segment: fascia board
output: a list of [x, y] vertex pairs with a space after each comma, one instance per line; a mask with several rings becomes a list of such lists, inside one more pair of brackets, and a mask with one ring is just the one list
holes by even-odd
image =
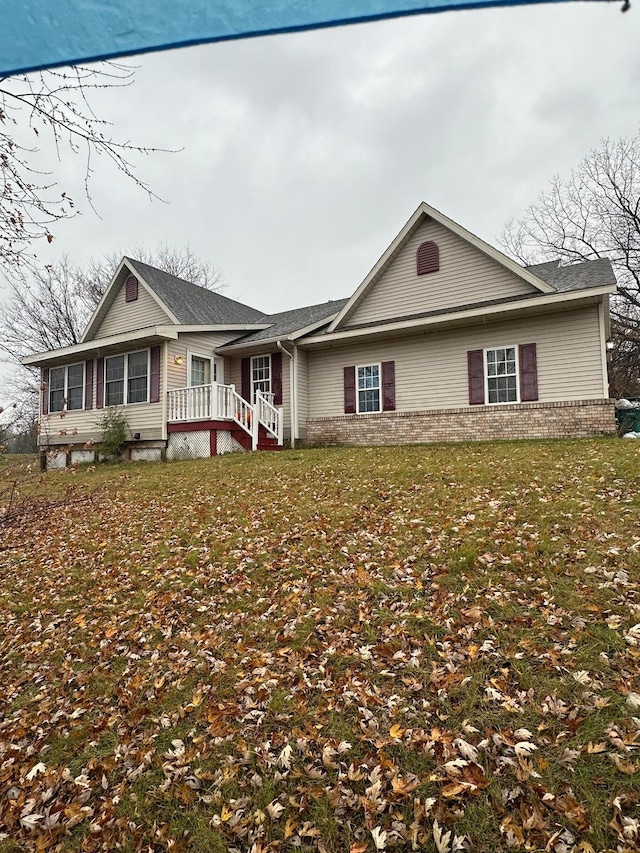
[[333, 332], [337, 327], [353, 310], [360, 301], [372, 282], [392, 257], [421, 216], [425, 215], [430, 217], [519, 277], [543, 293], [557, 293], [556, 289], [536, 276], [478, 237], [423, 201], [369, 273], [329, 328], [329, 332]]
[[338, 311], [336, 313], [313, 323], [280, 339], [284, 339], [294, 341], [309, 334], [333, 321], [338, 315]]
[[81, 338], [80, 343], [84, 343], [98, 321], [106, 311], [105, 306], [110, 298], [111, 293], [120, 274], [123, 268], [127, 264], [124, 257], [118, 266], [116, 271], [94, 311], [89, 321]]
[[111, 306], [111, 294], [124, 267], [141, 282], [145, 290], [166, 314], [169, 319], [176, 324], [180, 323], [173, 313], [146, 282], [141, 274], [135, 267], [133, 260], [123, 257], [110, 283], [97, 306], [91, 318], [81, 339], [81, 343], [85, 342], [90, 334], [95, 331], [98, 324], [98, 320], [102, 320]]
[[98, 353], [102, 350], [110, 349], [121, 344], [134, 343], [147, 339], [154, 340], [177, 339], [179, 333], [170, 327], [158, 327], [154, 326], [105, 338], [95, 339], [70, 346], [31, 355], [22, 359], [21, 363], [26, 366], [34, 366], [64, 359], [74, 355], [80, 355], [84, 353], [94, 352]]
[[372, 281], [393, 255], [422, 213], [422, 205], [420, 205], [412, 215], [359, 286], [355, 292], [330, 325], [328, 331], [330, 334], [339, 325], [342, 320], [348, 316], [364, 294]]
[[368, 337], [383, 333], [418, 331], [428, 327], [450, 325], [452, 321], [463, 321], [476, 318], [486, 320], [498, 315], [514, 314], [533, 308], [547, 308], [566, 303], [570, 308], [572, 303], [596, 297], [606, 296], [615, 290], [615, 286], [608, 285], [603, 287], [565, 293], [555, 292], [548, 296], [538, 296], [512, 304], [500, 304], [418, 319], [404, 320], [367, 327], [354, 328], [345, 331], [329, 332], [323, 335], [309, 337], [297, 342], [305, 348], [320, 346], [326, 343], [330, 343]]
[[[335, 315], [331, 315], [287, 335], [282, 334], [254, 341], [241, 342], [236, 344], [231, 343], [223, 345], [223, 350], [221, 347], [221, 353], [237, 354], [243, 352], [252, 352], [261, 349], [266, 345], [270, 345], [275, 344], [279, 341], [287, 341], [294, 342], [301, 338], [326, 325]], [[268, 325], [262, 328], [269, 328]]]
[[249, 332], [260, 331], [269, 328], [271, 324], [197, 324], [193, 325], [159, 326], [157, 328], [163, 330], [177, 331], [178, 333], [217, 332]]
[[129, 259], [125, 257], [125, 261], [128, 267], [131, 271], [139, 280], [143, 285], [148, 294], [153, 298], [158, 305], [167, 315], [171, 321], [177, 325], [179, 324], [179, 320], [152, 288], [146, 282], [143, 275], [135, 268], [135, 259]]
[[250, 353], [263, 350], [265, 346], [269, 346], [276, 343], [279, 340], [286, 341], [291, 339], [287, 336], [281, 335], [279, 336], [241, 343], [234, 343], [222, 344], [214, 349], [220, 355], [235, 355], [245, 353]]

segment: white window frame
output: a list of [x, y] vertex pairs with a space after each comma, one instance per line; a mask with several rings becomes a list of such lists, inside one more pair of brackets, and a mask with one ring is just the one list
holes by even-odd
[[[273, 379], [272, 368], [272, 362], [271, 353], [263, 354], [251, 356], [250, 365], [250, 384], [251, 398], [250, 403], [255, 405], [255, 398], [256, 400], [255, 391], [256, 391], [253, 370], [254, 362], [258, 359], [268, 359], [269, 369], [269, 375], [268, 382], [269, 386], [268, 391], [263, 393], [272, 394], [272, 388]], [[261, 382], [265, 380], [257, 380]]]
[[[493, 406], [512, 405], [521, 402], [520, 397], [520, 375], [519, 352], [519, 345], [515, 344], [508, 344], [504, 345], [500, 344], [495, 346], [484, 348], [483, 353], [484, 377], [484, 382], [485, 404]], [[511, 348], [514, 349], [515, 357], [516, 400], [489, 402], [489, 386], [488, 363], [487, 352], [494, 352], [498, 350], [506, 350]], [[505, 374], [505, 376], [510, 376], [514, 374]]]
[[187, 383], [188, 387], [203, 387], [201, 386], [192, 386], [192, 363], [194, 358], [206, 361], [208, 361], [210, 366], [210, 382], [204, 384], [212, 384], [212, 382], [216, 381], [215, 376], [217, 376], [216, 365], [216, 361], [213, 356], [194, 351], [188, 351], [187, 356]]
[[[356, 407], [356, 414], [374, 414], [382, 412], [383, 408], [382, 370], [381, 362], [373, 362], [366, 364], [356, 365], [355, 370], [355, 385]], [[375, 390], [373, 389], [359, 388], [358, 371], [365, 368], [371, 368], [376, 366], [378, 369], [378, 378], [379, 382], [378, 386], [379, 398], [379, 406], [377, 410], [373, 411], [369, 410], [365, 411], [360, 411], [360, 391]]]
[[[70, 412], [81, 411], [85, 409], [86, 368], [86, 363], [83, 361], [67, 365], [50, 368], [49, 378], [48, 399], [48, 412], [55, 414]], [[81, 398], [82, 402], [81, 406], [73, 409], [68, 409], [68, 368], [82, 365], [82, 382], [81, 386], [82, 392]], [[51, 396], [52, 392], [50, 376], [51, 370], [64, 369], [63, 405], [61, 409], [53, 409], [51, 403]]]
[[[145, 405], [149, 404], [150, 392], [150, 372], [151, 368], [150, 359], [150, 348], [144, 348], [123, 353], [118, 353], [111, 356], [105, 356], [104, 363], [103, 385], [104, 403], [104, 407], [118, 406]], [[145, 351], [147, 355], [147, 376], [146, 399], [145, 401], [128, 402], [128, 362], [129, 356]], [[124, 357], [123, 396], [123, 401], [120, 403], [107, 403], [107, 361], [112, 358], [117, 358]]]

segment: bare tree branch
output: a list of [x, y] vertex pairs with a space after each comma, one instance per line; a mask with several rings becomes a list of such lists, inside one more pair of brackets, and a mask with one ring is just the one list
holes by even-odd
[[612, 301], [612, 330], [615, 344], [611, 363], [610, 377], [611, 393], [617, 396], [640, 396], [640, 134], [634, 138], [603, 141], [600, 147], [589, 152], [565, 180], [557, 176], [517, 222], [508, 222], [500, 241], [506, 252], [525, 264], [558, 259], [565, 264], [608, 256], [614, 265], [618, 281], [618, 293]]
[[67, 154], [84, 156], [84, 188], [87, 201], [94, 207], [89, 190], [94, 156], [104, 156], [122, 173], [151, 197], [157, 197], [137, 175], [131, 157], [164, 149], [140, 146], [128, 141], [118, 141], [112, 136], [110, 123], [96, 116], [90, 98], [100, 90], [130, 86], [133, 81], [134, 69], [118, 63], [108, 62], [89, 67], [78, 66], [0, 79], [0, 265], [11, 273], [18, 268], [35, 266], [34, 243], [42, 239], [53, 240], [52, 228], [56, 222], [76, 214], [76, 206], [65, 190], [60, 188], [54, 174], [42, 171], [36, 166], [40, 140], [53, 144], [59, 161]]
[[209, 263], [199, 260], [188, 246], [183, 249], [174, 248], [165, 243], [153, 248], [138, 246], [128, 251], [114, 251], [88, 262], [86, 266], [76, 265], [67, 257], [43, 269], [35, 267], [26, 275], [9, 279], [10, 295], [0, 306], [0, 354], [4, 353], [6, 362], [14, 365], [15, 371], [3, 386], [7, 398], [16, 401], [22, 427], [27, 430], [37, 414], [40, 382], [39, 371], [21, 366], [21, 359], [26, 355], [55, 349], [79, 343], [85, 328], [123, 256], [127, 255], [211, 290], [219, 291], [226, 286], [222, 272]]

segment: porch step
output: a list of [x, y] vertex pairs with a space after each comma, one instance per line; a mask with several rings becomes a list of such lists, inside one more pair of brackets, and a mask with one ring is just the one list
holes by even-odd
[[[281, 445], [278, 445], [276, 439], [269, 435], [264, 428], [260, 425], [259, 430], [257, 451], [279, 451], [283, 449]], [[246, 450], [250, 451], [252, 443], [251, 438], [241, 427], [234, 426], [230, 431], [231, 436]]]

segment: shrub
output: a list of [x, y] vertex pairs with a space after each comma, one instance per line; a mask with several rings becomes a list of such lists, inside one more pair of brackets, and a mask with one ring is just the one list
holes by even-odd
[[99, 445], [99, 453], [103, 460], [109, 462], [114, 461], [118, 461], [122, 455], [126, 441], [127, 429], [127, 422], [121, 410], [116, 407], [110, 407], [102, 416], [98, 422], [99, 429], [101, 430], [101, 441]]

